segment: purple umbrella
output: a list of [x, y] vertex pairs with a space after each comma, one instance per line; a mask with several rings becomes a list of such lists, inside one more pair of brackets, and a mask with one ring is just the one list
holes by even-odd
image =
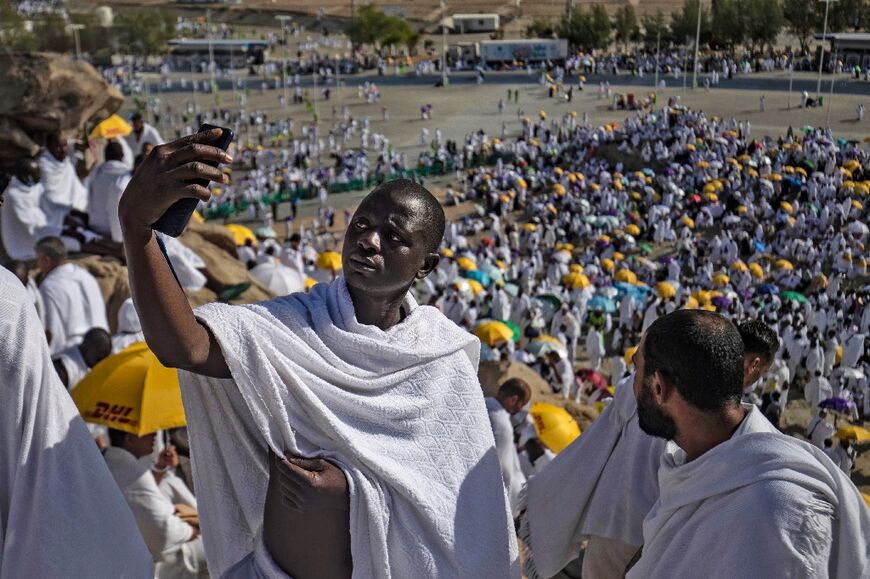
[[721, 310], [725, 310], [729, 308], [731, 304], [731, 300], [724, 296], [716, 296], [711, 299], [711, 303]]
[[850, 400], [838, 397], [833, 397], [822, 401], [817, 405], [821, 408], [829, 409], [839, 413], [849, 414], [854, 403]]

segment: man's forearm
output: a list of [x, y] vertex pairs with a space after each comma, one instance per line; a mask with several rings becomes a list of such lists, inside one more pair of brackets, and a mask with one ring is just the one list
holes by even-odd
[[206, 363], [209, 352], [209, 334], [197, 321], [182, 289], [177, 283], [167, 262], [158, 245], [154, 232], [139, 226], [123, 226], [124, 240], [131, 290], [136, 307], [139, 313], [143, 332], [149, 346], [161, 362], [169, 367], [192, 369]]

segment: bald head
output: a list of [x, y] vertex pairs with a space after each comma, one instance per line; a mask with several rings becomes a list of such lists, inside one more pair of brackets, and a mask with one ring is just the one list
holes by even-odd
[[404, 205], [413, 211], [415, 218], [415, 226], [423, 232], [426, 240], [426, 248], [429, 253], [437, 250], [443, 238], [445, 227], [445, 217], [443, 209], [437, 199], [423, 186], [413, 181], [406, 179], [398, 179], [383, 183], [377, 187], [362, 201], [361, 205], [376, 197], [386, 197], [396, 202]]

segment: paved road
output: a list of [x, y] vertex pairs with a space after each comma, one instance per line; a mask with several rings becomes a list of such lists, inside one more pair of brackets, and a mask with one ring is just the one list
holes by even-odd
[[[384, 75], [363, 73], [341, 79], [344, 86], [350, 87], [370, 81], [382, 86], [434, 86], [440, 75]], [[789, 78], [749, 75], [736, 77], [730, 80], [721, 80], [716, 90], [722, 89], [785, 92], [789, 90]], [[601, 81], [606, 81], [615, 86], [637, 87], [638, 92], [653, 90], [654, 77], [650, 75], [641, 78], [629, 75], [587, 75], [587, 90], [594, 90]], [[530, 75], [524, 72], [488, 72], [485, 78], [485, 84], [522, 85], [536, 84], [539, 79], [539, 71]], [[870, 82], [852, 80], [841, 77], [835, 81], [834, 90], [836, 94], [870, 95]], [[812, 95], [816, 92], [817, 80], [804, 77], [794, 79], [791, 90], [797, 94], [804, 90]], [[450, 74], [450, 84], [455, 85], [474, 85], [476, 82], [474, 72], [455, 72]], [[240, 77], [248, 89], [260, 91], [262, 79], [258, 77]], [[190, 87], [182, 90], [178, 78], [174, 78], [172, 90], [159, 89], [163, 92], [190, 92]], [[217, 81], [220, 91], [231, 91], [233, 87], [230, 79], [222, 79]], [[682, 79], [678, 80], [671, 77], [663, 77], [669, 88], [682, 87]], [[827, 95], [830, 91], [830, 76], [824, 76], [822, 83], [822, 94]], [[311, 76], [302, 78], [301, 85], [306, 88], [314, 85]], [[157, 82], [149, 84], [149, 89], [153, 94], [158, 92]], [[205, 79], [205, 75], [196, 75], [196, 78]], [[267, 88], [272, 89], [275, 85], [270, 82]], [[703, 77], [699, 77], [700, 83]]]

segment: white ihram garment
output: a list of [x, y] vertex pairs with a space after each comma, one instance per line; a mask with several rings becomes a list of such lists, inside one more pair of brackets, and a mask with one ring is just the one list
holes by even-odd
[[480, 342], [448, 321], [437, 309], [406, 300], [407, 318], [387, 331], [358, 322], [343, 276], [334, 282], [315, 286], [309, 294], [293, 294], [264, 303], [242, 306], [208, 304], [195, 312], [216, 336], [234, 379], [211, 379], [180, 371], [192, 453], [194, 477], [210, 572], [217, 578], [239, 561], [248, 577], [286, 577], [268, 556], [260, 536], [268, 477], [268, 451], [334, 460], [348, 478], [353, 576], [357, 578], [479, 577], [498, 578], [520, 577], [516, 546], [492, 435], [476, 372]]
[[104, 300], [97, 281], [89, 272], [72, 263], [64, 263], [51, 271], [42, 282], [40, 288], [45, 308], [45, 328], [51, 332], [51, 353], [57, 353], [66, 348], [80, 343], [85, 333], [92, 328], [98, 327], [108, 331], [108, 326]]
[[741, 577], [870, 578], [870, 513], [855, 485], [820, 450], [801, 440], [779, 433], [754, 405], [745, 405], [750, 411], [733, 436], [689, 463], [683, 451], [673, 442], [668, 443], [658, 474], [661, 495], [643, 523], [644, 544], [642, 556], [627, 575], [628, 579], [647, 579], [681, 577], [730, 578]]
[[63, 224], [63, 220], [72, 208], [81, 211], [88, 211], [88, 191], [79, 179], [71, 158], [67, 157], [63, 160], [57, 160], [51, 152], [45, 150], [37, 159], [40, 170], [40, 181], [44, 188], [44, 193], [40, 201], [40, 205], [47, 216], [49, 224], [59, 227]]
[[117, 242], [123, 241], [118, 212], [118, 208], [121, 197], [132, 176], [131, 172], [124, 161], [110, 160], [97, 167], [91, 175], [88, 186], [89, 194], [89, 226], [93, 231]]
[[10, 258], [18, 260], [27, 260], [35, 258], [34, 246], [36, 242], [44, 237], [53, 236], [59, 236], [61, 232], [60, 224], [54, 225], [50, 224], [47, 216], [40, 206], [40, 200], [45, 192], [41, 183], [30, 186], [24, 184], [16, 177], [12, 177], [3, 195], [4, 201], [0, 210], [0, 234], [5, 251]]
[[30, 578], [59, 579], [78, 577], [141, 579], [153, 577], [151, 557], [137, 530], [134, 519], [75, 406], [54, 371], [42, 326], [23, 286], [12, 274], [0, 267], [0, 363], [0, 579]]

